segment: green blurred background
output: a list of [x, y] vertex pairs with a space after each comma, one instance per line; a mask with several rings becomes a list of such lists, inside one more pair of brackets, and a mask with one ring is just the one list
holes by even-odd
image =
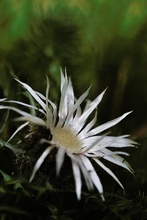
[[[133, 110], [133, 113], [126, 118], [120, 125], [111, 130], [113, 134], [131, 134], [132, 138], [140, 143], [139, 148], [132, 151], [129, 160], [136, 172], [135, 180], [137, 185], [136, 193], [146, 193], [147, 181], [147, 164], [146, 160], [147, 150], [147, 0], [124, 0], [120, 1], [116, 0], [69, 0], [54, 0], [25, 0], [21, 1], [15, 0], [0, 0], [0, 98], [7, 97], [13, 99], [19, 98], [22, 91], [13, 78], [15, 74], [21, 80], [27, 83], [40, 92], [45, 93], [46, 83], [46, 73], [49, 77], [51, 85], [50, 97], [54, 101], [58, 101], [59, 94], [60, 72], [60, 67], [64, 69], [66, 67], [68, 75], [71, 76], [77, 98], [81, 94], [92, 84], [92, 88], [89, 97], [91, 100], [107, 87], [109, 87], [99, 108], [98, 123], [102, 123], [116, 117], [127, 111]], [[10, 124], [11, 130], [8, 126], [3, 133], [1, 138], [6, 138], [13, 128], [13, 124]]]

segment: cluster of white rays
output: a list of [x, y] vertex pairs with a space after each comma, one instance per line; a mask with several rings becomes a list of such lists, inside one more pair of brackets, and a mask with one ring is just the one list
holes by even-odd
[[[77, 99], [75, 98], [73, 89], [71, 79], [67, 77], [67, 74], [64, 75], [61, 70], [61, 84], [60, 88], [61, 92], [60, 102], [58, 108], [49, 98], [49, 81], [47, 77], [47, 81], [46, 96], [34, 90], [28, 85], [16, 79], [29, 93], [35, 100], [34, 104], [27, 104], [20, 101], [1, 99], [0, 102], [17, 104], [21, 106], [28, 107], [30, 113], [27, 112], [15, 107], [7, 105], [0, 105], [0, 109], [7, 109], [12, 110], [22, 115], [16, 119], [19, 121], [24, 121], [12, 135], [7, 142], [7, 146], [10, 141], [16, 134], [30, 123], [40, 126], [44, 126], [49, 129], [52, 135], [52, 140], [41, 139], [41, 143], [48, 143], [48, 147], [46, 149], [38, 159], [36, 157], [36, 162], [30, 178], [30, 183], [45, 160], [54, 147], [58, 149], [56, 156], [56, 170], [58, 175], [65, 159], [65, 154], [71, 159], [73, 174], [75, 182], [75, 188], [78, 200], [81, 198], [82, 184], [81, 174], [82, 174], [89, 190], [91, 190], [96, 187], [104, 201], [103, 187], [99, 177], [94, 168], [92, 161], [97, 164], [111, 176], [116, 180], [119, 185], [123, 188], [123, 186], [116, 176], [101, 160], [102, 158], [124, 168], [132, 173], [134, 172], [129, 164], [121, 155], [128, 156], [128, 153], [118, 150], [119, 148], [134, 147], [136, 143], [129, 138], [129, 135], [117, 136], [119, 137], [103, 135], [101, 133], [120, 122], [122, 120], [132, 112], [128, 112], [117, 118], [99, 126], [95, 126], [97, 119], [97, 112], [91, 121], [87, 123], [87, 119], [100, 103], [106, 90], [104, 91], [92, 101], [88, 100], [83, 111], [81, 109], [81, 103], [85, 100], [89, 93], [90, 88]], [[40, 112], [43, 117], [41, 118], [36, 115]]]

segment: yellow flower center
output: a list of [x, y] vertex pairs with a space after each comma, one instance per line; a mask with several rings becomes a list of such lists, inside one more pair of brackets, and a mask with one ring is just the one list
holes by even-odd
[[52, 141], [56, 143], [56, 145], [60, 147], [64, 147], [64, 148], [72, 153], [80, 153], [80, 150], [82, 146], [82, 142], [76, 137], [78, 136], [75, 136], [74, 132], [66, 128], [60, 127], [56, 127], [51, 129], [52, 136], [52, 138], [53, 136]]

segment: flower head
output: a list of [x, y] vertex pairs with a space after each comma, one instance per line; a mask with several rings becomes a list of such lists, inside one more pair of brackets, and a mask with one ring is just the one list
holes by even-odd
[[[87, 122], [87, 120], [91, 114], [97, 107], [101, 101], [105, 92], [104, 91], [92, 101], [88, 100], [83, 111], [82, 112], [81, 105], [89, 93], [89, 89], [77, 99], [75, 98], [71, 80], [66, 74], [64, 75], [61, 71], [61, 84], [60, 88], [61, 92], [60, 102], [58, 107], [48, 98], [49, 92], [49, 82], [47, 78], [47, 82], [46, 94], [45, 96], [40, 93], [35, 91], [28, 85], [16, 79], [31, 95], [39, 106], [38, 108], [34, 103], [32, 105], [17, 101], [9, 101], [2, 99], [3, 102], [15, 103], [27, 107], [31, 110], [31, 113], [23, 111], [18, 108], [10, 106], [0, 106], [0, 109], [10, 109], [22, 115], [17, 120], [25, 122], [13, 133], [8, 142], [22, 129], [30, 123], [34, 124], [38, 126], [43, 126], [50, 131], [52, 139], [41, 138], [39, 143], [46, 143], [48, 146], [36, 161], [30, 180], [31, 182], [47, 157], [55, 147], [57, 149], [56, 158], [56, 171], [59, 175], [66, 154], [71, 160], [72, 167], [77, 197], [79, 200], [81, 197], [81, 190], [82, 186], [81, 175], [82, 174], [89, 190], [93, 189], [95, 185], [101, 196], [104, 200], [103, 191], [103, 187], [97, 172], [95, 170], [93, 164], [94, 162], [98, 165], [117, 181], [118, 184], [123, 188], [121, 183], [116, 176], [101, 160], [102, 158], [126, 169], [131, 172], [133, 171], [129, 164], [119, 155], [129, 155], [122, 151], [118, 150], [119, 148], [132, 147], [134, 146], [135, 142], [129, 139], [128, 135], [120, 136], [112, 136], [102, 135], [101, 133], [118, 123], [127, 116], [131, 112], [128, 112], [117, 118], [99, 126], [95, 126], [97, 119], [97, 112], [92, 120]], [[39, 111], [43, 117], [38, 117], [36, 113]]]

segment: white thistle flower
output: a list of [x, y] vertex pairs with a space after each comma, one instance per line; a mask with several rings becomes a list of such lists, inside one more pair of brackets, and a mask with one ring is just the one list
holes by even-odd
[[[97, 164], [111, 176], [116, 180], [119, 185], [123, 188], [123, 186], [114, 173], [105, 165], [101, 161], [102, 158], [124, 168], [133, 173], [133, 171], [129, 164], [119, 155], [127, 155], [129, 154], [122, 151], [118, 151], [119, 148], [134, 147], [135, 143], [127, 137], [130, 135], [118, 136], [119, 137], [102, 135], [101, 133], [120, 122], [123, 119], [132, 112], [128, 112], [117, 118], [99, 126], [94, 127], [97, 120], [97, 113], [90, 122], [86, 123], [89, 116], [97, 107], [101, 101], [105, 92], [104, 91], [92, 101], [88, 101], [83, 112], [81, 109], [81, 104], [85, 99], [89, 93], [89, 89], [81, 95], [79, 99], [75, 99], [74, 93], [71, 81], [72, 80], [61, 72], [61, 96], [59, 105], [59, 109], [48, 97], [49, 91], [49, 82], [47, 78], [46, 97], [40, 93], [35, 91], [28, 85], [16, 79], [30, 94], [39, 105], [39, 107], [14, 100], [8, 101], [4, 99], [0, 100], [2, 102], [15, 103], [27, 107], [31, 110], [31, 114], [23, 111], [18, 108], [9, 106], [0, 106], [0, 109], [9, 109], [15, 111], [22, 116], [16, 119], [20, 121], [25, 121], [13, 134], [8, 141], [9, 142], [17, 133], [31, 122], [39, 126], [44, 126], [51, 131], [52, 140], [40, 139], [41, 143], [48, 143], [48, 146], [38, 159], [34, 167], [32, 174], [30, 178], [30, 182], [32, 181], [36, 173], [40, 168], [46, 158], [54, 148], [57, 148], [56, 161], [56, 171], [59, 175], [64, 160], [65, 154], [71, 159], [73, 173], [77, 197], [79, 200], [81, 197], [81, 190], [82, 186], [81, 175], [82, 173], [89, 191], [95, 186], [99, 192], [104, 201], [103, 191], [103, 187], [99, 177], [94, 168], [92, 162], [93, 161]], [[45, 119], [36, 116], [38, 111], [42, 113]], [[116, 147], [117, 151], [113, 151]]]

